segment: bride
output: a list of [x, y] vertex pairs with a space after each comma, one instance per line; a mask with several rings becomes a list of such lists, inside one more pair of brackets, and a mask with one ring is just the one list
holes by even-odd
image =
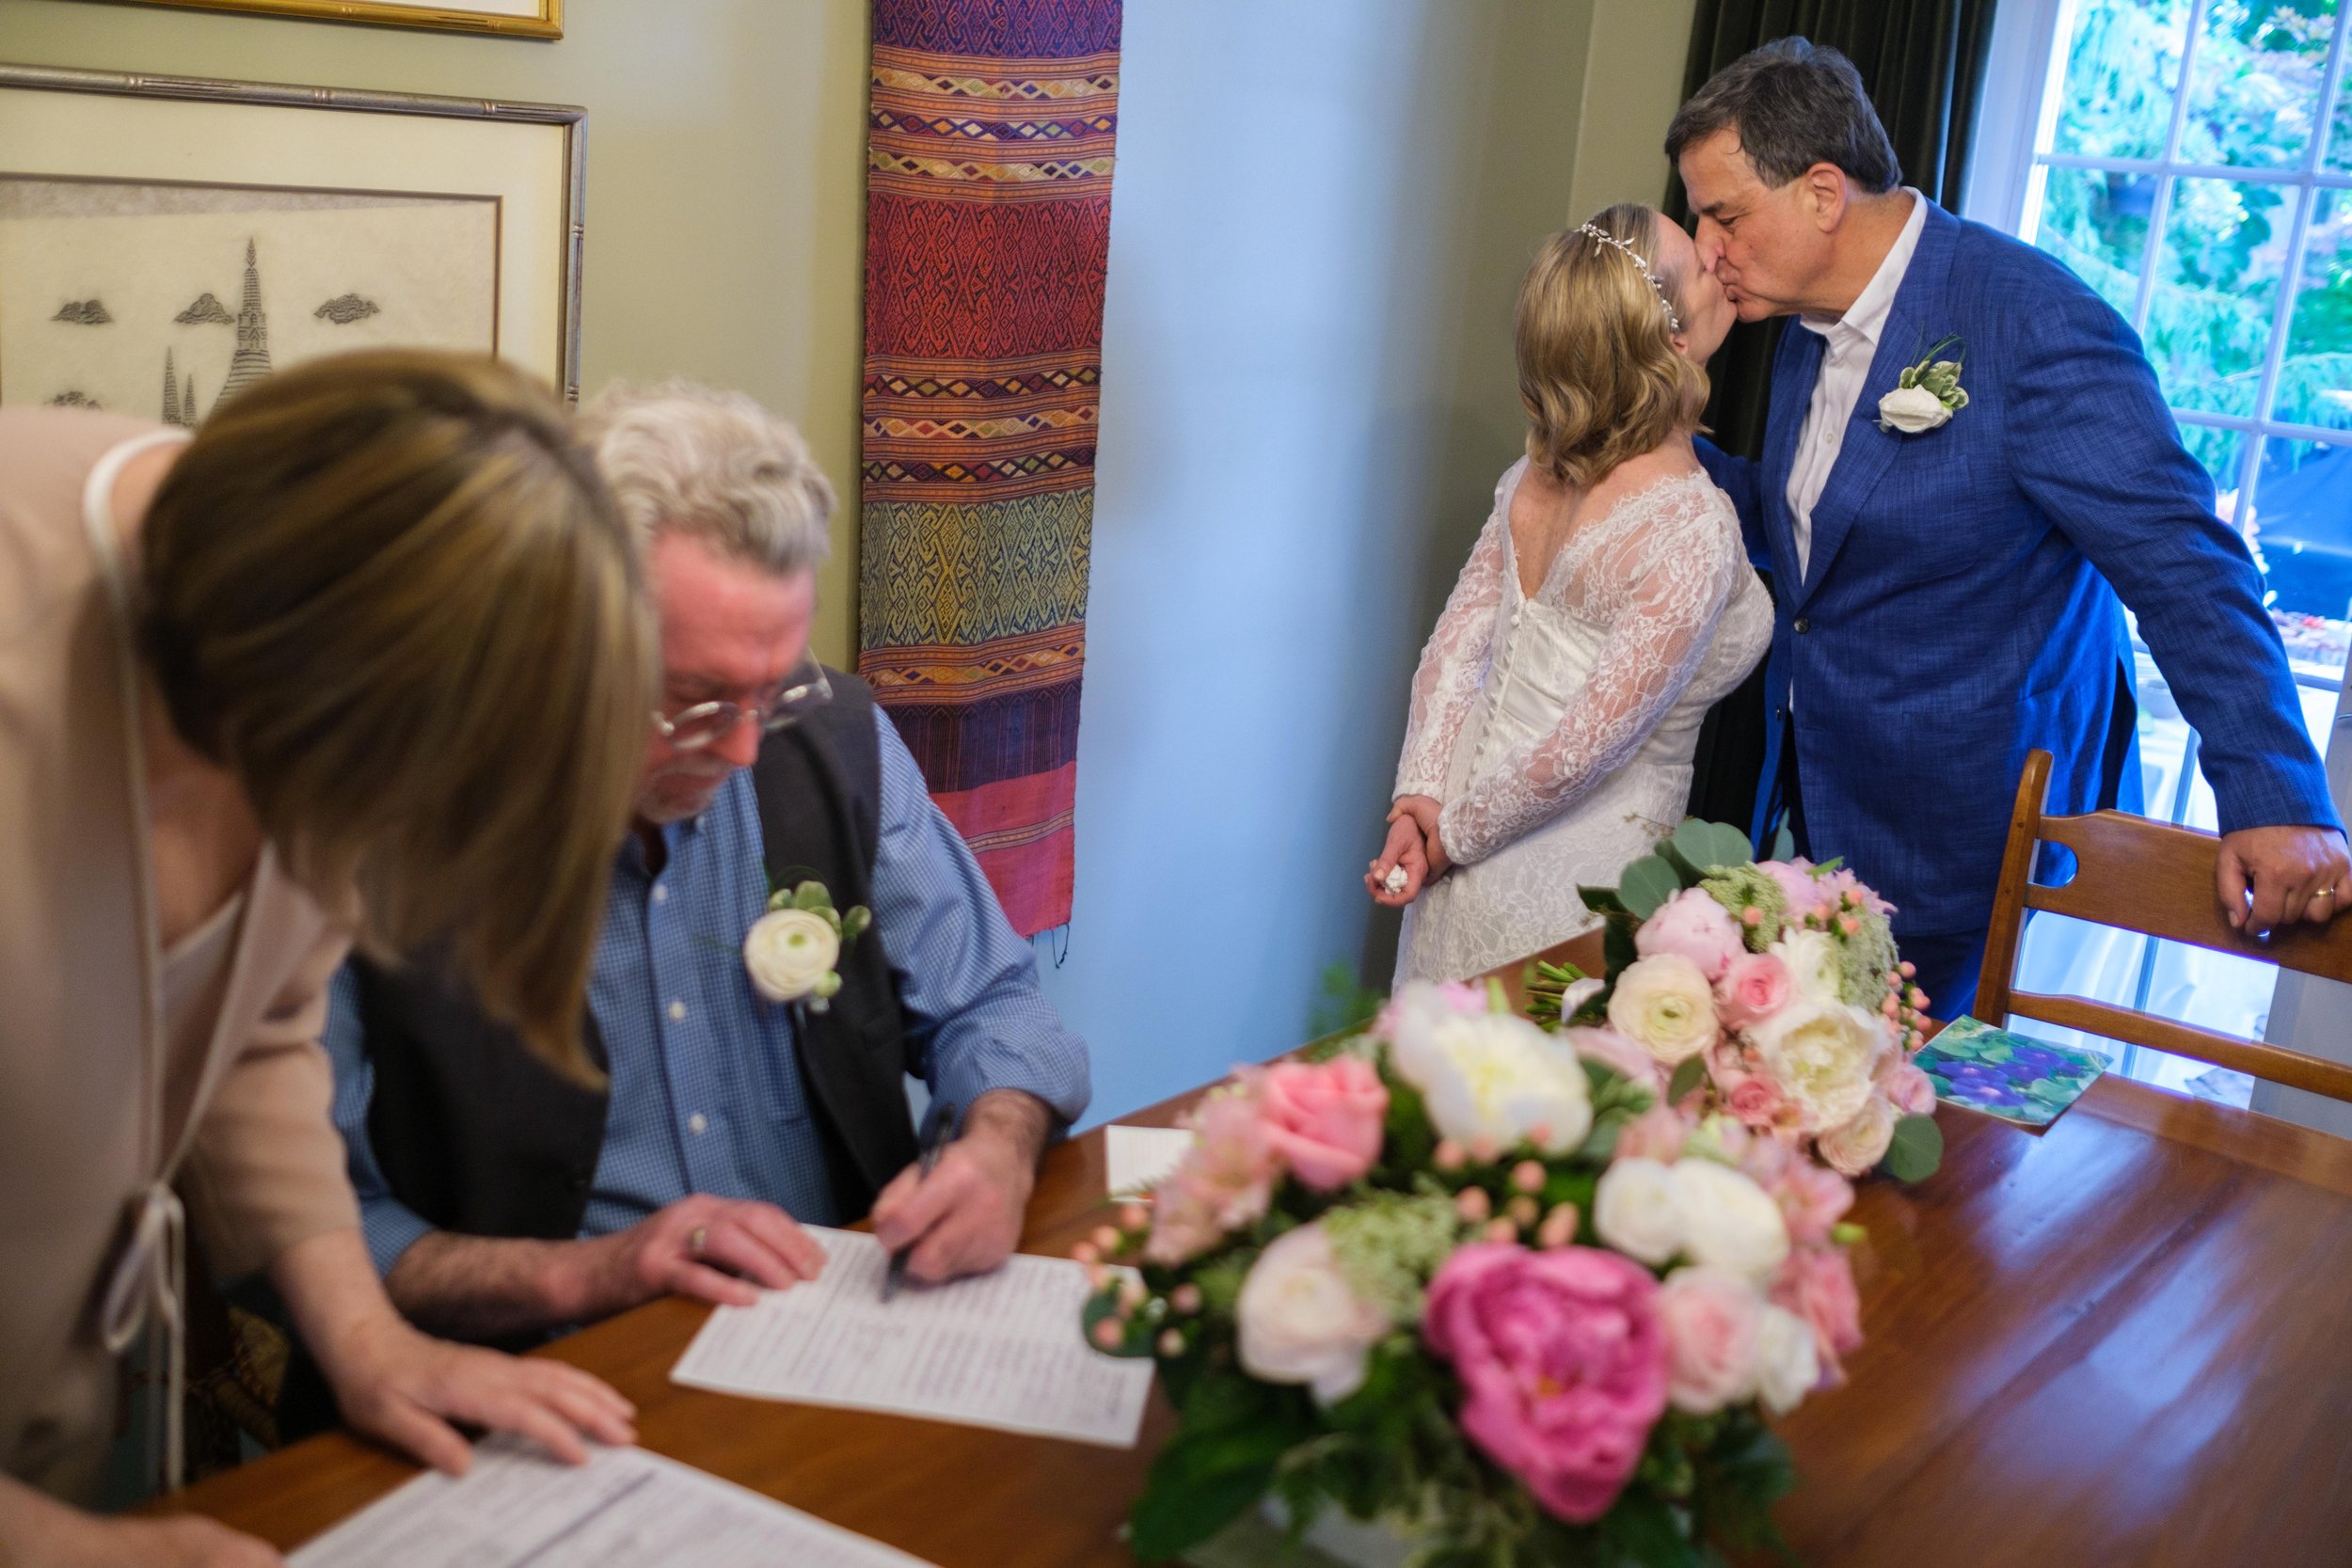
[[1547, 241], [1520, 286], [1515, 331], [1520, 394], [1529, 420], [1525, 455], [1500, 479], [1493, 510], [1421, 657], [1386, 843], [1365, 879], [1376, 901], [1407, 908], [1396, 978], [1465, 979], [1562, 941], [1595, 924], [1579, 898], [1579, 883], [1608, 883], [1682, 818], [1698, 730], [1708, 707], [1739, 685], [1769, 646], [1772, 609], [1747, 560], [1734, 506], [1700, 468], [1692, 445], [1708, 386], [1702, 367], [1726, 334], [1736, 311], [1680, 229], [1648, 207], [1624, 203]]

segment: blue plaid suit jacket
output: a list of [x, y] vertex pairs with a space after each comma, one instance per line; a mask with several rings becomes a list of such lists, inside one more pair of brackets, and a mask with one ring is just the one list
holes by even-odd
[[[1815, 514], [1806, 572], [1798, 573], [1786, 491], [1824, 341], [1801, 326], [1785, 332], [1774, 366], [1765, 456], [1733, 459], [1702, 443], [1702, 458], [1739, 507], [1752, 557], [1773, 571], [1780, 602], [1767, 671], [1770, 748], [1755, 829], [1761, 834], [1791, 708], [1804, 817], [1816, 857], [1841, 856], [1899, 906], [1899, 933], [1961, 933], [1987, 923], [2016, 784], [2029, 749], [2054, 752], [2053, 809], [2069, 813], [2137, 799], [2137, 781], [2122, 778], [2135, 715], [2122, 596], [2201, 742], [2223, 831], [2275, 823], [2340, 826], [2249, 550], [2214, 511], [2212, 480], [2183, 446], [2135, 332], [2106, 302], [2052, 257], [1932, 206]], [[1877, 427], [1878, 401], [1938, 339], [1962, 337], [1968, 405], [1939, 430], [1908, 437]]]

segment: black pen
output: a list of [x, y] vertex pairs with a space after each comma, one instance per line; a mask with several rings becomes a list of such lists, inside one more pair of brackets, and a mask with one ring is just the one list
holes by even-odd
[[[951, 1101], [933, 1101], [929, 1108], [919, 1135], [918, 1181], [929, 1178], [950, 1137], [955, 1124], [955, 1107]], [[886, 1303], [892, 1299], [903, 1276], [914, 1243], [911, 1243], [892, 1253], [882, 1287], [881, 1299]]]

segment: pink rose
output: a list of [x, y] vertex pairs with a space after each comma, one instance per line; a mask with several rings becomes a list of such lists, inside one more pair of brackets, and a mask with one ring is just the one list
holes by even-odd
[[1790, 1160], [1777, 1182], [1767, 1185], [1782, 1208], [1793, 1244], [1800, 1248], [1825, 1244], [1831, 1232], [1853, 1203], [1853, 1188], [1843, 1176], [1807, 1159]]
[[1786, 1106], [1779, 1090], [1767, 1077], [1749, 1076], [1744, 1078], [1729, 1091], [1726, 1101], [1727, 1109], [1733, 1117], [1751, 1129], [1768, 1129], [1774, 1125]]
[[1475, 1243], [1457, 1249], [1437, 1274], [1429, 1289], [1422, 1333], [1432, 1353], [1454, 1365], [1465, 1386], [1462, 1430], [1494, 1462], [1524, 1481], [1541, 1507], [1570, 1523], [1590, 1523], [1608, 1512], [1630, 1478], [1667, 1401], [1668, 1345], [1657, 1310], [1658, 1284], [1645, 1269], [1613, 1252], [1574, 1245], [1535, 1253], [1515, 1245]]
[[1883, 1071], [1883, 1085], [1886, 1096], [1898, 1111], [1905, 1115], [1931, 1115], [1937, 1101], [1932, 1082], [1925, 1071], [1912, 1063], [1890, 1057], [1899, 1063]]
[[1153, 1190], [1155, 1215], [1144, 1254], [1150, 1261], [1173, 1266], [1215, 1247], [1226, 1235], [1264, 1216], [1282, 1163], [1261, 1111], [1259, 1084], [1246, 1075], [1206, 1096], [1188, 1119], [1198, 1138], [1179, 1167]]
[[1788, 1003], [1794, 991], [1794, 979], [1785, 963], [1777, 955], [1743, 953], [1733, 959], [1716, 984], [1718, 1017], [1729, 1029], [1744, 1029], [1782, 1010]]
[[1791, 923], [1801, 923], [1805, 915], [1826, 913], [1834, 905], [1822, 883], [1811, 875], [1811, 861], [1801, 857], [1789, 862], [1769, 861], [1758, 863], [1758, 868], [1772, 878], [1781, 888], [1788, 907], [1788, 917]]
[[1666, 1084], [1661, 1065], [1645, 1051], [1612, 1029], [1572, 1026], [1562, 1031], [1560, 1037], [1566, 1041], [1581, 1057], [1597, 1062], [1635, 1083], [1657, 1091]]
[[1373, 1066], [1359, 1057], [1341, 1054], [1322, 1063], [1282, 1063], [1267, 1069], [1259, 1082], [1261, 1112], [1268, 1139], [1304, 1186], [1328, 1193], [1362, 1178], [1375, 1162], [1381, 1148], [1389, 1094]]
[[1657, 1311], [1669, 1345], [1669, 1398], [1677, 1408], [1693, 1415], [1708, 1415], [1750, 1397], [1754, 1390], [1756, 1328], [1763, 1302], [1754, 1287], [1737, 1275], [1713, 1268], [1687, 1267], [1671, 1274], [1658, 1294]]
[[1823, 1367], [1825, 1383], [1834, 1385], [1843, 1380], [1842, 1356], [1859, 1348], [1863, 1341], [1859, 1319], [1859, 1301], [1849, 1258], [1843, 1248], [1803, 1248], [1791, 1254], [1771, 1291], [1772, 1301], [1810, 1324]]
[[1733, 959], [1745, 952], [1741, 929], [1716, 899], [1703, 889], [1689, 887], [1669, 899], [1639, 926], [1635, 938], [1637, 950], [1645, 958], [1676, 953], [1693, 961], [1710, 984], [1720, 978]]
[[1626, 1124], [1620, 1131], [1612, 1159], [1645, 1158], [1667, 1165], [1678, 1159], [1691, 1132], [1691, 1122], [1663, 1103], [1657, 1103]]

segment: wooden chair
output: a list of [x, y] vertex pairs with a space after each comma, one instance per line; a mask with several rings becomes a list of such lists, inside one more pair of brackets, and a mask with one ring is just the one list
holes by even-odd
[[[2068, 816], [2043, 815], [2053, 757], [2039, 749], [2029, 754], [2017, 794], [1978, 990], [1977, 1016], [2000, 1027], [2014, 1014], [2193, 1058], [2335, 1099], [2352, 1101], [2352, 1066], [2078, 996], [2020, 992], [2012, 989], [2026, 911], [2037, 910], [2352, 983], [2352, 918], [2338, 918], [2324, 927], [2298, 922], [2262, 942], [2229, 927], [2214, 895], [2218, 840], [2214, 834], [2110, 810]], [[2064, 885], [2045, 885], [2029, 879], [2038, 846], [2062, 845], [2077, 857], [2076, 875]]]

